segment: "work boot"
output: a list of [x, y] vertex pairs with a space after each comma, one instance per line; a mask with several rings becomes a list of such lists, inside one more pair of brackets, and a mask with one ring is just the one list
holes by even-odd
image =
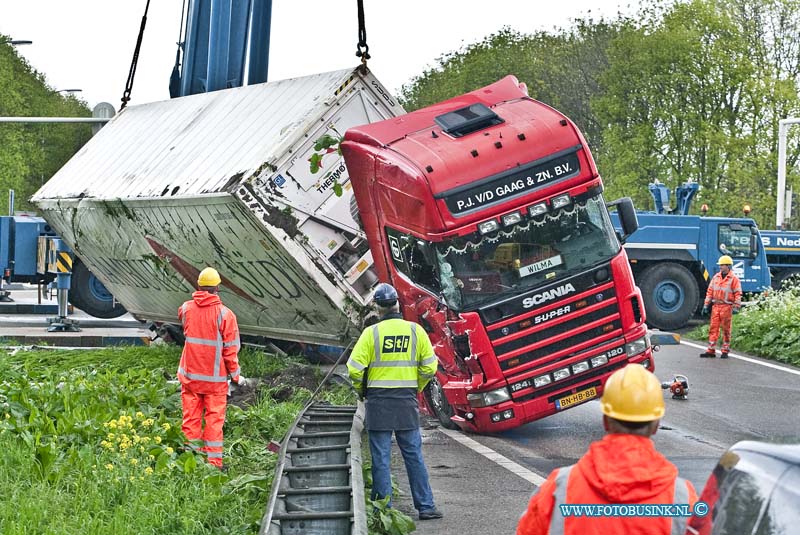
[[716, 357], [716, 353], [714, 349], [708, 349], [708, 350], [700, 354], [700, 358], [714, 358]]
[[424, 520], [439, 519], [443, 518], [443, 514], [438, 509], [434, 508], [426, 511], [421, 511], [419, 514], [419, 520]]
[[725, 359], [729, 358], [729, 352], [727, 351], [722, 351], [720, 357], [721, 359]]

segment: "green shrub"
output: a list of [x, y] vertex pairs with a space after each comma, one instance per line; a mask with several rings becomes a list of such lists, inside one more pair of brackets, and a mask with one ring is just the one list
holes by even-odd
[[[800, 367], [800, 284], [796, 284], [780, 291], [771, 291], [760, 295], [750, 304], [742, 309], [741, 313], [733, 316], [732, 333], [732, 345], [737, 349], [766, 358]], [[688, 336], [700, 339], [708, 339], [708, 324], [690, 332]]]

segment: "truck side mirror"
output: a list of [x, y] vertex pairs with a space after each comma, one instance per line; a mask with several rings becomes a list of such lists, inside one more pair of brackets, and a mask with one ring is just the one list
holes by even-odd
[[623, 243], [639, 228], [637, 215], [632, 200], [628, 197], [618, 199], [608, 204], [608, 208], [616, 207], [622, 231], [620, 238], [620, 242]]
[[750, 255], [753, 259], [757, 258], [758, 254], [760, 238], [758, 231], [755, 227], [751, 227], [750, 251]]

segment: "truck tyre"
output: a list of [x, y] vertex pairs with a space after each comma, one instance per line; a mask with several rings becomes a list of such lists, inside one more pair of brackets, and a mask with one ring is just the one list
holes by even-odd
[[114, 302], [113, 297], [104, 286], [88, 269], [82, 262], [75, 261], [71, 278], [70, 301], [74, 306], [94, 317], [107, 319], [118, 317], [126, 313], [126, 309], [120, 304]]
[[450, 419], [455, 413], [446, 398], [440, 382], [435, 376], [427, 386], [424, 391], [425, 397], [429, 407], [433, 412], [444, 428], [458, 431], [459, 427]]
[[642, 293], [646, 312], [647, 322], [650, 326], [665, 330], [679, 329], [685, 326], [696, 311], [699, 301], [699, 290], [697, 282], [688, 269], [681, 265], [672, 263], [664, 263], [651, 266], [642, 272], [637, 281]]

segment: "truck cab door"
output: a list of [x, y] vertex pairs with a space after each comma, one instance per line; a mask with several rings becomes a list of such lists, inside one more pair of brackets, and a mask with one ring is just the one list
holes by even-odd
[[733, 272], [740, 279], [743, 292], [753, 292], [758, 291], [769, 284], [769, 273], [757, 227], [749, 223], [741, 223], [733, 222], [722, 222], [717, 225], [717, 231], [716, 242], [719, 255], [728, 254], [733, 260]]

